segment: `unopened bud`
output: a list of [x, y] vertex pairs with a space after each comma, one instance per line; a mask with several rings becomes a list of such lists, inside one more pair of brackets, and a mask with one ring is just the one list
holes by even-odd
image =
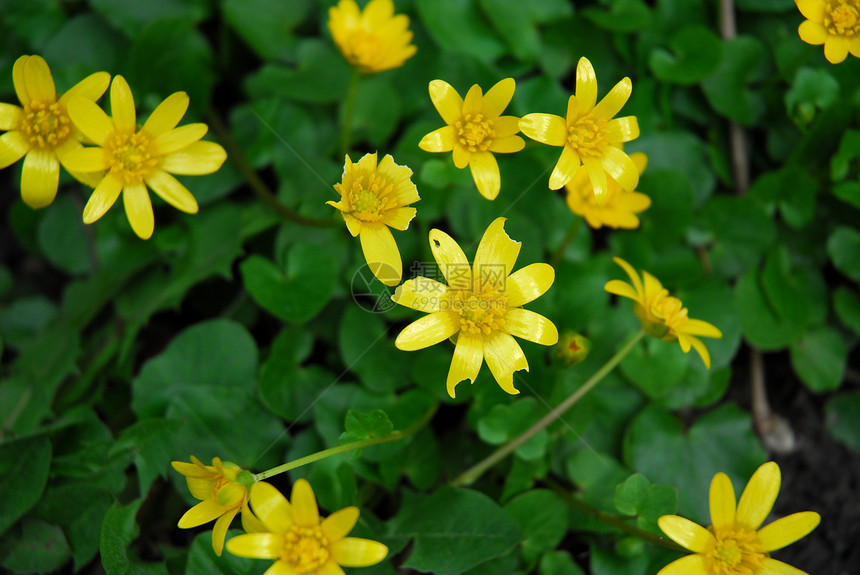
[[580, 333], [570, 331], [562, 334], [555, 349], [555, 355], [557, 360], [564, 365], [571, 366], [578, 364], [588, 356], [591, 348], [591, 341]]

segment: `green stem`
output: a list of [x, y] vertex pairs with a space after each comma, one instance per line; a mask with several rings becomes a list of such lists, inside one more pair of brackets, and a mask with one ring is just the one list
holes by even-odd
[[640, 331], [599, 369], [596, 373], [571, 395], [527, 430], [457, 477], [452, 483], [456, 486], [470, 485], [479, 478], [482, 474], [559, 418], [600, 382], [632, 349], [645, 335], [645, 331]]
[[352, 121], [355, 105], [357, 90], [361, 75], [358, 71], [353, 70], [345, 100], [344, 108], [344, 112], [342, 120], [340, 138], [340, 158], [344, 158], [349, 153], [351, 135]]
[[576, 236], [581, 225], [582, 219], [576, 215], [565, 236], [559, 246], [554, 253], [550, 260], [549, 265], [556, 268], [561, 261], [567, 248]]
[[300, 214], [278, 201], [275, 195], [262, 180], [250, 164], [239, 145], [233, 138], [219, 114], [215, 110], [210, 110], [208, 117], [218, 139], [227, 152], [228, 156], [257, 196], [282, 218], [298, 224], [310, 227], [332, 227], [338, 225], [335, 220], [311, 218]]
[[395, 431], [389, 436], [373, 438], [352, 442], [318, 452], [286, 463], [266, 471], [254, 475], [255, 481], [261, 481], [278, 474], [336, 455], [371, 446], [399, 440], [414, 434], [425, 426], [432, 418], [438, 406], [434, 405], [416, 423], [401, 431]]

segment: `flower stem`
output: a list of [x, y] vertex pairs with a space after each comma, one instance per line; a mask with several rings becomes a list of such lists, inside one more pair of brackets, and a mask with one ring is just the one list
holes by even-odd
[[352, 121], [355, 105], [357, 90], [361, 75], [357, 70], [353, 70], [346, 96], [342, 120], [340, 138], [340, 158], [344, 158], [349, 153], [351, 135]]
[[332, 227], [338, 225], [335, 220], [311, 218], [300, 214], [280, 202], [275, 195], [262, 180], [250, 164], [239, 145], [233, 138], [219, 114], [211, 109], [208, 115], [209, 121], [217, 135], [219, 141], [227, 152], [229, 158], [245, 179], [248, 184], [258, 197], [283, 219], [302, 225], [310, 227]]
[[561, 261], [567, 248], [576, 236], [581, 225], [582, 218], [575, 216], [564, 238], [552, 256], [548, 264], [554, 268], [556, 268]]
[[644, 336], [645, 332], [641, 330], [614, 355], [578, 389], [555, 408], [524, 432], [454, 479], [453, 485], [458, 486], [470, 485], [480, 477], [484, 472], [503, 459], [559, 418], [600, 382], [633, 348]]
[[317, 452], [312, 454], [286, 463], [266, 471], [254, 475], [255, 481], [261, 481], [268, 478], [332, 456], [371, 446], [399, 440], [414, 434], [425, 426], [432, 418], [438, 406], [434, 405], [416, 423], [401, 431], [395, 431], [386, 437], [378, 437], [352, 442]]

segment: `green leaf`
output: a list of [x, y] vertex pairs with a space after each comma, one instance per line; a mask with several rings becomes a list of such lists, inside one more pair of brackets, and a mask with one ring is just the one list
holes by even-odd
[[838, 101], [840, 88], [835, 78], [825, 68], [800, 68], [797, 72], [791, 87], [785, 94], [785, 104], [789, 114], [796, 123], [801, 126], [807, 126], [813, 121], [818, 111], [829, 107]]
[[740, 277], [735, 287], [735, 300], [744, 336], [749, 343], [763, 351], [773, 351], [785, 348], [803, 334], [803, 327], [784, 318], [776, 311], [766, 296], [757, 270], [752, 269]]
[[630, 472], [612, 456], [586, 448], [570, 456], [565, 463], [566, 474], [577, 486], [586, 500], [593, 505], [603, 509], [613, 509], [615, 487], [629, 476]]
[[[528, 397], [509, 404], [498, 404], [493, 407], [486, 416], [478, 420], [477, 431], [482, 440], [492, 445], [500, 445], [514, 439], [529, 428], [546, 413], [546, 409], [540, 405], [534, 398]], [[540, 431], [524, 444], [515, 450], [516, 455], [526, 460], [533, 460], [543, 457], [545, 453], [548, 439], [548, 433], [545, 429]]]
[[765, 112], [765, 103], [761, 94], [749, 88], [750, 84], [763, 78], [769, 70], [769, 61], [767, 49], [761, 41], [752, 36], [740, 36], [724, 43], [723, 50], [723, 57], [717, 70], [701, 84], [708, 101], [717, 112], [746, 126], [755, 124]]
[[757, 263], [775, 238], [776, 230], [773, 220], [761, 206], [748, 197], [718, 196], [710, 200], [701, 214], [704, 225], [714, 237], [714, 244], [710, 253], [714, 269], [722, 276], [729, 277], [739, 275]]
[[860, 208], [860, 182], [847, 181], [837, 184], [832, 189], [834, 195], [843, 201], [857, 208]]
[[581, 11], [583, 15], [602, 28], [615, 32], [634, 32], [648, 27], [652, 20], [652, 14], [647, 5], [641, 0], [612, 0], [609, 10], [594, 8], [587, 8]]
[[615, 492], [615, 506], [618, 511], [626, 515], [637, 516], [637, 527], [656, 533], [661, 533], [657, 521], [662, 515], [673, 514], [677, 512], [678, 494], [675, 488], [664, 485], [653, 485], [643, 476], [637, 473], [632, 475], [622, 483], [617, 486]]
[[340, 436], [339, 443], [344, 444], [366, 439], [386, 437], [392, 434], [394, 428], [392, 423], [387, 414], [381, 408], [367, 413], [355, 410], [349, 410], [346, 415], [344, 426], [345, 432]]
[[568, 530], [568, 509], [566, 503], [557, 495], [549, 490], [539, 489], [526, 492], [516, 497], [506, 504], [504, 509], [516, 522], [525, 539], [521, 547], [522, 556], [527, 565], [533, 566], [544, 552], [551, 551], [561, 542]]
[[0, 541], [0, 565], [14, 573], [50, 573], [59, 570], [71, 557], [69, 546], [61, 528], [42, 521], [27, 518], [23, 521], [20, 532], [14, 532]]
[[693, 220], [695, 193], [693, 184], [687, 175], [678, 171], [662, 169], [658, 170], [648, 167], [642, 176], [637, 190], [648, 195], [652, 201], [652, 205], [642, 216], [641, 234], [647, 235], [654, 248], [676, 246], [682, 238]]
[[[353, 114], [353, 129], [357, 137], [366, 133], [367, 140], [375, 147], [383, 149], [400, 122], [403, 111], [403, 107], [400, 94], [394, 86], [383, 77], [374, 76], [359, 83], [356, 93]], [[380, 153], [378, 158], [384, 157]]]
[[259, 255], [252, 255], [241, 263], [240, 270], [246, 287], [255, 301], [272, 314], [291, 323], [304, 323], [316, 316], [332, 296], [337, 278], [335, 269], [323, 250], [316, 246], [305, 244], [297, 244], [288, 253], [286, 266], [282, 269], [273, 262]]
[[844, 226], [838, 226], [830, 235], [827, 242], [827, 252], [837, 269], [850, 278], [857, 282], [860, 282], [860, 233], [855, 229]]
[[45, 493], [36, 510], [36, 514], [46, 522], [62, 528], [74, 559], [75, 569], [79, 569], [93, 559], [99, 548], [100, 533], [102, 520], [112, 502], [112, 498], [108, 491], [98, 486], [90, 484], [85, 481], [75, 481], [50, 487]]
[[807, 170], [801, 166], [792, 164], [778, 170], [766, 173], [759, 177], [752, 185], [749, 191], [749, 196], [757, 199], [766, 205], [774, 205], [778, 207], [786, 223], [794, 229], [799, 229], [809, 224], [814, 217], [816, 205], [817, 184]]
[[842, 382], [845, 373], [847, 358], [847, 350], [842, 338], [838, 332], [831, 328], [825, 326], [807, 332], [791, 346], [791, 362], [795, 371], [808, 388], [815, 392], [822, 392], [837, 389]]
[[855, 451], [860, 453], [860, 390], [834, 396], [825, 403], [825, 420], [826, 426], [831, 435]]
[[136, 518], [137, 512], [144, 500], [138, 499], [125, 506], [116, 501], [105, 514], [101, 529], [100, 550], [102, 566], [107, 575], [126, 575], [130, 571], [131, 561], [128, 552], [129, 547], [139, 533]]
[[111, 451], [112, 455], [123, 452], [127, 453], [133, 458], [137, 472], [140, 493], [147, 493], [153, 481], [158, 477], [165, 477], [165, 473], [174, 454], [173, 444], [174, 440], [174, 435], [182, 426], [181, 421], [161, 418], [141, 420], [122, 430]]
[[146, 26], [161, 20], [175, 19], [196, 22], [205, 19], [208, 13], [206, 0], [151, 0], [145, 3], [127, 2], [115, 2], [111, 0], [90, 0], [90, 4], [95, 11], [101, 14], [115, 26], [133, 38], [139, 36]]
[[[473, 2], [469, 0], [416, 0], [416, 6], [421, 22], [439, 47], [449, 52], [463, 54], [487, 63], [493, 62], [506, 52], [504, 45], [493, 33]], [[451, 14], [456, 14], [457, 18], [452, 18]]]
[[505, 40], [509, 49], [518, 60], [532, 62], [541, 54], [541, 37], [538, 32], [536, 19], [537, 15], [534, 10], [534, 6], [515, 0], [480, 0], [479, 3], [485, 15]]
[[[648, 155], [648, 164], [645, 174], [652, 174], [663, 171], [673, 171], [686, 177], [694, 192], [694, 200], [697, 205], [705, 201], [715, 188], [716, 178], [706, 156], [706, 147], [702, 141], [691, 133], [682, 131], [669, 131], [643, 135], [629, 145], [629, 152], [641, 151]], [[687, 205], [686, 191], [679, 183], [680, 190], [671, 197], [680, 196]], [[648, 219], [648, 211], [643, 216]]]
[[51, 444], [44, 436], [36, 436], [0, 444], [0, 493], [16, 495], [0, 498], [0, 536], [5, 532], [39, 501], [46, 486], [51, 459]]
[[540, 562], [538, 570], [539, 575], [585, 575], [581, 568], [575, 563], [569, 553], [565, 551], [552, 551], [543, 555]]
[[[215, 554], [212, 544], [212, 537], [210, 532], [204, 532], [195, 537], [188, 553], [188, 559], [184, 575], [258, 575], [264, 565], [269, 565], [269, 562], [262, 562], [258, 559], [241, 557], [225, 551], [220, 557]], [[227, 540], [243, 533], [237, 530], [229, 530], [227, 534]]]
[[390, 529], [388, 538], [402, 544], [409, 540], [415, 541], [411, 553], [402, 567], [443, 575], [455, 575], [506, 553], [523, 538], [514, 520], [497, 505], [492, 499], [477, 491], [443, 486], [431, 495], [417, 495], [405, 491], [401, 511], [389, 524]]
[[736, 0], [736, 6], [746, 12], [788, 12], [793, 11], [796, 7], [795, 3], [791, 0]]
[[695, 25], [685, 27], [675, 33], [669, 41], [670, 52], [662, 48], [657, 48], [652, 51], [649, 58], [649, 65], [657, 78], [664, 81], [684, 85], [695, 84], [713, 73], [719, 64], [722, 53], [722, 43], [718, 36], [709, 28], [702, 26]]
[[46, 44], [62, 25], [66, 17], [63, 6], [51, 0], [34, 0], [26, 2], [3, 2], [3, 24], [5, 29], [13, 32], [15, 36], [27, 41], [29, 45], [35, 48]]
[[57, 305], [45, 297], [40, 295], [33, 295], [14, 300], [0, 311], [0, 331], [5, 337], [7, 342], [13, 347], [19, 347], [29, 339], [46, 329], [49, 324], [57, 315]]
[[249, 46], [264, 60], [283, 60], [291, 56], [296, 41], [293, 31], [307, 16], [312, 5], [309, 0], [294, 0], [288, 3], [277, 0], [224, 0], [221, 5], [224, 19]]
[[857, 151], [860, 149], [860, 131], [856, 130], [847, 130], [841, 138], [839, 148], [837, 152], [831, 160], [831, 178], [835, 182], [845, 179], [849, 174], [852, 161], [860, 158], [860, 152]]
[[257, 72], [246, 77], [245, 86], [252, 99], [257, 100], [272, 96], [282, 96], [294, 101], [314, 103], [330, 103], [339, 101], [347, 91], [352, 71], [341, 55], [328, 42], [317, 38], [299, 41], [297, 52], [298, 67], [290, 68], [275, 64], [266, 64]]
[[689, 365], [689, 358], [684, 354], [679, 345], [652, 338], [648, 338], [634, 348], [622, 361], [620, 365], [621, 371], [633, 384], [652, 400], [658, 400], [668, 394], [681, 380]]
[[761, 283], [770, 304], [776, 313], [790, 323], [806, 327], [823, 323], [827, 315], [827, 288], [818, 271], [794, 265], [791, 261], [791, 255], [785, 247], [781, 246], [768, 255], [761, 277]]
[[387, 334], [387, 328], [378, 315], [373, 314], [356, 306], [350, 306], [345, 311], [341, 320], [338, 340], [342, 361], [349, 370], [356, 374], [368, 389], [379, 392], [390, 391], [408, 385], [408, 379], [404, 376], [409, 360], [406, 354], [395, 348]]
[[[52, 68], [52, 73], [59, 90], [64, 86], [71, 87], [91, 73], [102, 70], [108, 71], [117, 70], [122, 58], [128, 49], [128, 43], [117, 30], [105, 25], [104, 19], [91, 13], [82, 13], [66, 21], [62, 28], [55, 33], [40, 52]], [[80, 228], [81, 209], [78, 208], [77, 224]], [[65, 197], [61, 194], [57, 199]]]
[[833, 293], [833, 301], [835, 312], [843, 324], [853, 330], [856, 334], [860, 335], [860, 298], [856, 292], [851, 290], [845, 286], [839, 286]]

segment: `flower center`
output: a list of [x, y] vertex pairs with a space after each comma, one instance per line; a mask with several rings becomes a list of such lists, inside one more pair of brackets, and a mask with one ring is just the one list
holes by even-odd
[[757, 537], [755, 532], [738, 525], [726, 529], [714, 530], [716, 542], [713, 547], [705, 553], [706, 560], [710, 563], [711, 569], [708, 571], [714, 575], [753, 575], [759, 572], [767, 555]]
[[380, 41], [378, 35], [371, 32], [357, 31], [349, 38], [347, 49], [347, 58], [351, 63], [360, 67], [365, 68], [369, 66], [377, 59], [380, 52]]
[[860, 0], [831, 0], [825, 4], [824, 25], [829, 34], [836, 35], [849, 36], [849, 37], [860, 34]]
[[327, 539], [319, 526], [305, 527], [293, 525], [285, 534], [285, 542], [280, 558], [291, 567], [293, 572], [302, 575], [317, 572], [328, 560], [330, 556]]
[[608, 140], [606, 126], [606, 120], [596, 120], [590, 113], [577, 119], [573, 124], [569, 125], [567, 139], [568, 143], [580, 157], [599, 157], [603, 155], [608, 145]]
[[484, 115], [479, 113], [474, 115], [468, 114], [462, 117], [462, 119], [457, 121], [454, 126], [457, 131], [458, 142], [472, 152], [482, 151], [486, 151], [492, 143], [495, 136], [494, 125], [492, 121], [485, 118]]
[[474, 291], [468, 290], [451, 290], [449, 303], [451, 309], [458, 312], [460, 316], [460, 330], [476, 335], [489, 335], [495, 331], [503, 329], [505, 324], [504, 316], [507, 310], [506, 297], [490, 285], [485, 285], [482, 289]]
[[29, 105], [24, 107], [24, 117], [21, 128], [27, 136], [32, 147], [41, 148], [55, 148], [67, 140], [71, 133], [71, 122], [66, 112], [57, 102], [49, 103], [37, 100], [32, 100]]
[[110, 167], [111, 173], [120, 178], [124, 184], [135, 183], [143, 181], [157, 165], [157, 159], [152, 156], [150, 149], [150, 140], [148, 136], [141, 132], [131, 134], [127, 133], [117, 133], [112, 136], [105, 147], [110, 155]]
[[366, 176], [357, 176], [354, 180], [348, 195], [350, 204], [352, 208], [352, 215], [365, 222], [372, 222], [381, 220], [384, 212], [395, 207], [396, 197], [393, 184], [385, 178], [377, 174]]

